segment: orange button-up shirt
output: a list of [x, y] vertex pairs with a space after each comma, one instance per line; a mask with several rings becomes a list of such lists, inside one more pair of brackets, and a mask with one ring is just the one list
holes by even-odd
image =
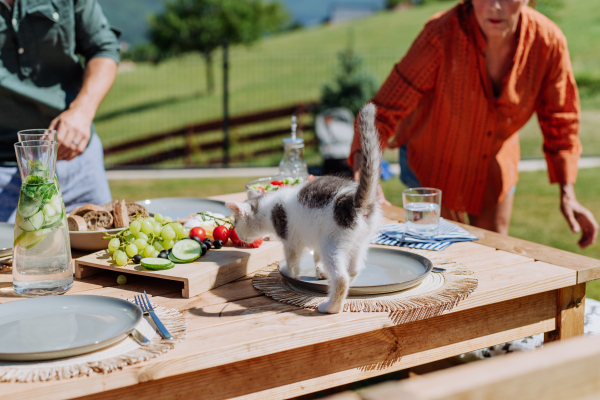
[[[408, 144], [408, 162], [422, 186], [440, 188], [443, 192], [443, 204], [451, 209], [476, 215], [480, 213], [487, 184], [496, 185], [497, 201], [501, 201], [517, 183], [520, 152], [517, 132], [536, 111], [544, 138], [544, 150], [551, 182], [575, 182], [581, 146], [578, 135], [580, 105], [577, 88], [573, 75], [565, 37], [554, 23], [538, 12], [526, 6], [522, 10], [518, 35], [518, 45], [510, 73], [505, 77], [500, 96], [495, 98], [485, 59], [486, 41], [477, 23], [471, 3], [467, 0], [447, 11], [436, 15], [428, 22], [405, 56], [394, 68], [372, 101], [377, 107], [377, 124], [382, 148]], [[356, 130], [349, 160], [352, 165], [354, 153], [361, 148]], [[499, 168], [501, 179], [487, 179], [490, 168]]]

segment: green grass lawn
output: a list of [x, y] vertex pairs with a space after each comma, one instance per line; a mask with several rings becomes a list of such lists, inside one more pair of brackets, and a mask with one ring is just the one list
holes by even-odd
[[[344, 24], [317, 27], [274, 36], [250, 47], [232, 46], [230, 54], [230, 108], [233, 115], [318, 99], [322, 85], [331, 80], [336, 71], [337, 61], [336, 53], [346, 47], [351, 36], [356, 50], [365, 57], [367, 69], [382, 82], [393, 66], [404, 54], [426, 21], [435, 13], [451, 7], [455, 2], [433, 2], [401, 12], [382, 12], [370, 17]], [[98, 131], [107, 146], [120, 142], [182, 127], [189, 124], [221, 117], [222, 111], [220, 54], [215, 55], [217, 91], [212, 94], [205, 92], [205, 65], [197, 54], [189, 54], [157, 65], [138, 62], [133, 70], [119, 73], [116, 83], [99, 110], [96, 121]], [[558, 14], [557, 21], [568, 39], [571, 56], [576, 75], [586, 77], [586, 86], [581, 89], [584, 112], [581, 128], [585, 154], [600, 154], [600, 137], [595, 131], [600, 119], [600, 73], [597, 67], [600, 63], [600, 3], [596, 0], [569, 0]], [[522, 132], [523, 157], [532, 157], [541, 155], [541, 140], [537, 122], [531, 121]], [[182, 140], [160, 144], [161, 148], [183, 144]], [[274, 163], [272, 159], [267, 158], [254, 161], [265, 165]], [[289, 124], [287, 118], [277, 122], [279, 127]], [[232, 129], [233, 143], [240, 130]], [[204, 158], [198, 157], [194, 161], [201, 164]]]
[[[559, 210], [558, 186], [548, 184], [546, 172], [521, 172], [515, 199], [514, 209], [511, 224], [510, 235], [519, 238], [584, 255], [600, 259], [600, 241], [582, 251], [577, 245], [578, 236], [570, 232], [566, 223]], [[140, 180], [135, 182], [118, 180], [110, 182], [113, 198], [131, 201], [148, 198], [182, 196], [206, 197], [216, 195], [243, 191], [246, 183], [256, 178], [212, 178], [206, 179]], [[596, 183], [600, 172], [600, 168], [580, 170], [576, 190], [579, 201], [588, 208], [600, 219], [600, 186]], [[395, 178], [382, 184], [388, 200], [398, 206], [402, 205], [401, 192], [405, 187]], [[588, 297], [600, 300], [600, 280], [588, 284]]]

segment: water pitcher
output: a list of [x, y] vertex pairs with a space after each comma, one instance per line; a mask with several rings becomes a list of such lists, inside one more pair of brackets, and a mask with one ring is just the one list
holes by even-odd
[[16, 293], [25, 296], [38, 296], [65, 293], [73, 284], [73, 273], [67, 221], [61, 194], [55, 179], [55, 170], [58, 142], [49, 140], [30, 140], [14, 144], [22, 182], [15, 222], [13, 253], [13, 288]]

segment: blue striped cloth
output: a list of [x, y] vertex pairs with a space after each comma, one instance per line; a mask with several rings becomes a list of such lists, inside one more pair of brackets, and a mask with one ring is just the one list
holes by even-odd
[[436, 235], [426, 236], [409, 231], [405, 233], [405, 224], [401, 223], [395, 223], [386, 225], [380, 228], [376, 236], [372, 238], [371, 243], [384, 245], [399, 246], [439, 251], [443, 250], [455, 242], [461, 242], [478, 240], [478, 238], [462, 228], [440, 217], [440, 223]]

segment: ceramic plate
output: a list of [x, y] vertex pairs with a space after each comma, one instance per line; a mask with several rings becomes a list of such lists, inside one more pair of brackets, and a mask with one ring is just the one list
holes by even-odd
[[14, 224], [8, 223], [0, 223], [0, 257], [5, 256], [11, 254], [14, 240]]
[[44, 360], [69, 357], [94, 351], [111, 345], [127, 337], [142, 318], [142, 312], [139, 307], [127, 301], [109, 297], [84, 295], [42, 297], [15, 301], [0, 305], [0, 360], [19, 361]]
[[[394, 249], [373, 247], [369, 251], [365, 267], [356, 277], [349, 290], [349, 295], [365, 295], [386, 293], [404, 290], [415, 286], [422, 282], [432, 269], [433, 265], [429, 259], [416, 254]], [[289, 276], [286, 260], [279, 263], [279, 270], [283, 277], [290, 283], [298, 287], [321, 293], [328, 293], [328, 280], [317, 280], [312, 251], [303, 253], [300, 264], [300, 273], [298, 278], [293, 278]]]
[[226, 206], [224, 202], [210, 199], [190, 197], [172, 197], [170, 198], [160, 198], [137, 201], [137, 203], [146, 207], [151, 215], [159, 213], [165, 216], [169, 216], [175, 220], [186, 217], [191, 214], [195, 213], [208, 211], [222, 214], [226, 216], [232, 213]]

